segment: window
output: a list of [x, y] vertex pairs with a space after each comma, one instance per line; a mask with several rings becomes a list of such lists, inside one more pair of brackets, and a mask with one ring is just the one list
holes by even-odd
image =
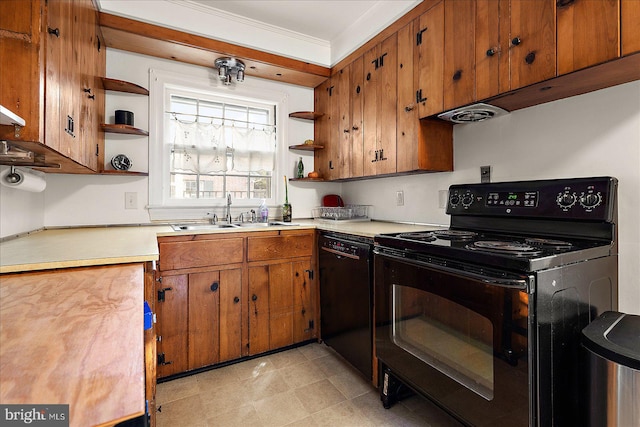
[[281, 156], [279, 148], [281, 137], [276, 131], [277, 117], [286, 102], [286, 95], [241, 84], [231, 87], [217, 87], [208, 79], [197, 79], [151, 69], [150, 112], [150, 130], [155, 129], [158, 133], [150, 136], [150, 208], [219, 206], [225, 203], [227, 195], [231, 194], [235, 206], [257, 206], [262, 198], [273, 204], [277, 198], [279, 180], [275, 179], [278, 175], [277, 159]]
[[169, 123], [168, 142], [171, 151], [169, 168], [170, 178], [170, 199], [220, 199], [231, 193], [233, 199], [271, 199], [272, 173], [275, 167], [276, 141], [273, 106], [233, 100], [217, 99], [213, 96], [187, 96], [175, 90], [169, 90], [169, 109], [166, 119]]

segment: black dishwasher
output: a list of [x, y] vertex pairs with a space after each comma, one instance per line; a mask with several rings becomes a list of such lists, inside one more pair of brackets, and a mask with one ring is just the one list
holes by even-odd
[[330, 346], [364, 375], [367, 379], [372, 380], [372, 347], [373, 343], [372, 316], [372, 252], [373, 240], [365, 237], [331, 233], [322, 233], [319, 238], [319, 268], [321, 316], [321, 337], [326, 344]]

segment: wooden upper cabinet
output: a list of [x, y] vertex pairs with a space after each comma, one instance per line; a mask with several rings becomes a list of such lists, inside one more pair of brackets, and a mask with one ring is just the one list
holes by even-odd
[[445, 26], [444, 49], [444, 111], [471, 103], [476, 100], [475, 87], [475, 43], [476, 0], [445, 0]]
[[[601, 0], [597, 1], [581, 0], [576, 1], [562, 0], [557, 2], [557, 59], [558, 75], [564, 74], [595, 65], [617, 58], [620, 53], [620, 22], [619, 17], [620, 5], [619, 0]], [[640, 25], [636, 22], [635, 27]]]
[[364, 130], [363, 134], [364, 154], [364, 176], [369, 176], [396, 173], [396, 116], [397, 94], [397, 33], [394, 33], [382, 42], [371, 49], [364, 54], [364, 80], [363, 87], [364, 93], [363, 122]]
[[556, 73], [556, 33], [555, 0], [510, 0], [510, 28], [508, 40], [501, 40], [501, 48], [504, 52], [508, 51], [510, 60], [510, 91], [555, 77]]
[[413, 61], [417, 61], [418, 73], [417, 77], [418, 85], [416, 91], [416, 101], [418, 105], [418, 114], [420, 118], [431, 116], [443, 111], [444, 47], [444, 3], [440, 2], [419, 17], [419, 23], [416, 29], [417, 58]]
[[636, 0], [621, 0], [621, 55], [624, 56], [632, 54], [640, 51], [640, 25], [638, 24], [640, 21], [640, 1]]
[[[25, 120], [25, 125], [16, 132], [13, 126], [0, 126], [0, 139], [10, 140], [12, 144], [38, 155], [38, 163], [61, 164], [60, 169], [46, 169], [51, 172], [91, 173], [98, 171], [98, 152], [102, 150], [101, 135], [97, 118], [104, 116], [104, 97], [96, 83], [104, 75], [105, 65], [104, 49], [98, 50], [97, 35], [100, 31], [95, 7], [92, 0], [10, 0], [0, 2], [0, 78], [4, 82], [0, 87], [0, 103]], [[11, 75], [11, 70], [20, 70], [20, 78]], [[20, 22], [10, 22], [13, 18]]]

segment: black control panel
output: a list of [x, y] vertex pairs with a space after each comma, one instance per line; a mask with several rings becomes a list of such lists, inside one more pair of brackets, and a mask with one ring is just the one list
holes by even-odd
[[597, 177], [593, 178], [582, 178], [490, 183], [459, 185], [452, 185], [449, 190], [447, 214], [454, 215], [483, 215], [498, 216], [596, 220], [609, 222], [613, 219], [617, 189], [617, 179], [610, 177]]

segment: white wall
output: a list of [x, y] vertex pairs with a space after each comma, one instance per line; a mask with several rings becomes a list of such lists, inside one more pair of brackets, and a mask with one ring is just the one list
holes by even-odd
[[[454, 172], [418, 175], [351, 182], [343, 184], [343, 197], [347, 203], [372, 204], [375, 218], [441, 224], [449, 224], [449, 219], [438, 203], [439, 190], [445, 190], [453, 183], [471, 183], [480, 181], [480, 166], [492, 165], [492, 181], [501, 181], [601, 176], [613, 176], [619, 179], [619, 310], [640, 315], [640, 81], [611, 88], [514, 112], [508, 115], [477, 124], [458, 125], [454, 127]], [[396, 206], [395, 197], [397, 190], [403, 190], [405, 205], [401, 207]]]
[[[2, 185], [0, 185], [0, 237], [14, 235], [39, 229], [44, 226], [44, 192], [29, 192], [20, 190]], [[4, 172], [9, 166], [0, 166], [0, 172]]]
[[[47, 175], [48, 186], [45, 192], [45, 226], [56, 226], [99, 224], [134, 224], [151, 222], [147, 211], [149, 178], [145, 177]], [[107, 49], [107, 77], [128, 81], [149, 88], [149, 68], [171, 71], [196, 78], [209, 77], [214, 70], [112, 49]], [[105, 134], [105, 149], [107, 161], [117, 152], [123, 152], [131, 157], [134, 171], [148, 171], [148, 138], [136, 136]], [[289, 200], [293, 207], [293, 218], [305, 218], [311, 216], [311, 209], [319, 204], [321, 197], [327, 192], [337, 192], [341, 184], [314, 185], [303, 182], [289, 183]], [[133, 110], [136, 128], [148, 129], [148, 97], [107, 91], [106, 110], [107, 121], [112, 123], [115, 109]], [[252, 83], [286, 93], [290, 110], [285, 115], [292, 111], [313, 111], [313, 89], [248, 77]], [[284, 148], [313, 138], [313, 122], [288, 119], [277, 127], [287, 138], [283, 142]], [[297, 158], [303, 155], [306, 172], [311, 171], [313, 166], [313, 156], [311, 152], [289, 152], [286, 148], [283, 158], [286, 165], [286, 172], [291, 178]], [[125, 192], [137, 192], [138, 209], [125, 209]], [[205, 212], [213, 209], [207, 208], [192, 214], [194, 216], [173, 219], [205, 219]], [[272, 216], [279, 211], [270, 206]], [[222, 213], [222, 204], [218, 208]]]

